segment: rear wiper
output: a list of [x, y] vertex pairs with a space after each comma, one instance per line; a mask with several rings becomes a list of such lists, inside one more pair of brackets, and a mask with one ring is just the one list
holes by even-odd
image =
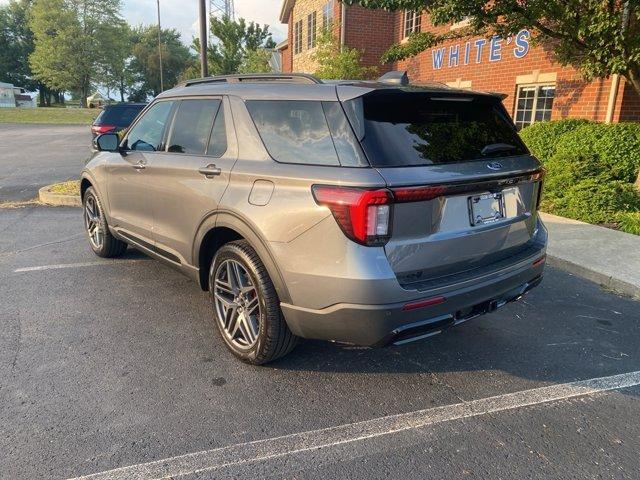
[[515, 145], [503, 143], [496, 143], [490, 144], [485, 146], [481, 151], [481, 155], [487, 155], [500, 152], [507, 152], [517, 150], [517, 148]]

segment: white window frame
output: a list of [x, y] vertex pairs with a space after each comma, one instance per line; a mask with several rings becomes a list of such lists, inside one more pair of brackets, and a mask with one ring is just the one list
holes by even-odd
[[307, 15], [307, 49], [311, 49], [315, 48], [316, 43], [317, 25], [317, 12], [313, 11]]
[[334, 1], [330, 0], [322, 6], [322, 28], [325, 29], [329, 27], [333, 23]]
[[459, 21], [454, 23], [450, 26], [450, 30], [454, 30], [466, 27], [470, 25], [472, 17], [470, 16], [466, 16], [461, 20]]
[[[540, 121], [547, 121], [551, 119], [557, 86], [556, 83], [548, 83], [521, 84], [516, 84], [516, 95], [513, 119], [516, 126], [520, 129]], [[538, 105], [540, 98], [539, 91], [543, 88], [554, 88], [554, 93], [551, 108], [541, 108], [540, 111], [549, 113], [549, 119], [536, 120], [536, 114], [538, 111]], [[529, 111], [529, 109], [520, 109], [518, 108], [524, 89], [533, 89], [534, 92], [532, 106], [529, 120], [518, 120], [518, 115], [519, 111]]]
[[298, 54], [302, 52], [302, 38], [303, 20], [301, 19], [294, 23], [293, 42], [293, 55]]
[[421, 32], [421, 20], [422, 12], [418, 11], [410, 10], [405, 10], [403, 17], [403, 38], [408, 38], [411, 34]]

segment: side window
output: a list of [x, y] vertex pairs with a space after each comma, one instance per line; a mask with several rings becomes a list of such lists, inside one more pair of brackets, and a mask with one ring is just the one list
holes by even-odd
[[143, 116], [130, 131], [127, 137], [126, 146], [129, 150], [148, 151], [157, 151], [161, 146], [164, 129], [169, 117], [174, 102], [170, 101], [161, 101], [153, 105]]
[[208, 143], [213, 121], [222, 101], [213, 99], [194, 99], [192, 100], [182, 100], [178, 107], [168, 145], [168, 151], [176, 153], [197, 154], [204, 155]]
[[211, 134], [207, 151], [207, 155], [218, 157], [222, 156], [227, 151], [227, 137], [224, 111], [224, 107], [221, 105], [216, 116]]
[[321, 165], [340, 165], [323, 110], [322, 103], [318, 101], [296, 101], [256, 100], [246, 102], [248, 110], [269, 153], [275, 160], [286, 163]]

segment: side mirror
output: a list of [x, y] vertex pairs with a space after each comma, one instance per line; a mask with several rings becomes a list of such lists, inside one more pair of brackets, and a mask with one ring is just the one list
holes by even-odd
[[119, 150], [120, 138], [117, 133], [105, 133], [98, 136], [95, 140], [95, 145], [99, 151], [104, 151], [115, 152]]

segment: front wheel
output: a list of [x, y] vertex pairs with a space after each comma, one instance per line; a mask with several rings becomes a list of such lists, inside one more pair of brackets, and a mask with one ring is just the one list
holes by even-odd
[[84, 220], [85, 230], [91, 247], [95, 254], [101, 257], [109, 258], [121, 256], [127, 250], [127, 244], [114, 237], [109, 230], [107, 222], [102, 205], [93, 187], [89, 187], [86, 191], [83, 198]]
[[266, 269], [254, 249], [245, 240], [229, 242], [217, 252], [210, 268], [209, 281], [209, 288], [212, 299], [216, 324], [220, 333], [228, 348], [239, 358], [245, 362], [258, 365], [272, 361], [289, 353], [297, 345], [298, 338], [291, 333], [282, 315], [277, 294]]

